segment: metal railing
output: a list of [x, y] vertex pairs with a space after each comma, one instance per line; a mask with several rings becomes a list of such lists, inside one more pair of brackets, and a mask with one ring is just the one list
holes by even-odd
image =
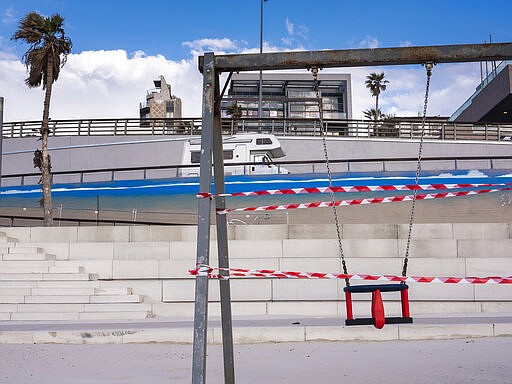
[[[415, 139], [421, 136], [421, 122], [402, 120], [371, 121], [363, 120], [341, 120], [325, 119], [323, 128], [317, 119], [251, 118], [244, 118], [235, 122], [226, 117], [222, 121], [222, 129], [224, 134], [247, 132], [259, 132], [291, 136], [319, 136], [321, 127], [327, 135], [363, 138], [384, 138]], [[54, 120], [50, 121], [51, 136], [154, 135], [197, 135], [201, 133], [202, 122], [200, 118], [165, 119], [145, 119], [126, 118], [122, 119], [98, 119]], [[425, 138], [429, 139], [450, 140], [488, 140], [492, 141], [511, 140], [512, 136], [512, 125], [500, 124], [481, 124], [459, 123], [432, 120], [426, 122], [425, 131]], [[3, 127], [3, 138], [37, 137], [40, 135], [41, 121], [23, 121], [19, 122], [4, 122]]]

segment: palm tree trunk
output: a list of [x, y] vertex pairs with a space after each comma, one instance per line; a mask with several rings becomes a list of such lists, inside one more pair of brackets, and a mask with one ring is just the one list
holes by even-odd
[[49, 120], [50, 98], [51, 100], [53, 72], [53, 58], [50, 53], [47, 66], [46, 88], [43, 112], [43, 118], [41, 132], [42, 148], [42, 170], [41, 168], [42, 178], [43, 205], [44, 215], [44, 226], [53, 226], [53, 216], [52, 205], [51, 186], [50, 163], [48, 152]]
[[376, 97], [376, 104], [375, 113], [376, 111], [375, 116], [375, 120], [378, 120], [379, 116], [378, 101], [379, 95], [377, 92]]

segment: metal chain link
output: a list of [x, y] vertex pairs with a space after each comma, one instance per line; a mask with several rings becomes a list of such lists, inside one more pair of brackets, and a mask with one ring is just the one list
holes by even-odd
[[[425, 65], [427, 77], [423, 110], [421, 131], [419, 147], [418, 154], [417, 166], [415, 178], [415, 185], [418, 186], [421, 169], [421, 163], [425, 129], [428, 100], [430, 83], [430, 79], [434, 63], [426, 63]], [[406, 247], [402, 272], [402, 276], [407, 276], [408, 259], [410, 251], [410, 247], [412, 232], [415, 209], [417, 198], [418, 190], [419, 189], [415, 188], [412, 201], [410, 216], [409, 221], [407, 242]]]
[[[319, 91], [318, 70], [317, 66], [311, 69], [314, 81], [314, 88], [318, 104], [319, 112], [320, 128], [327, 171], [329, 184], [329, 187], [333, 188], [332, 178], [327, 148], [326, 135], [324, 131], [323, 112], [323, 106]], [[333, 190], [330, 192], [334, 218], [338, 242], [342, 268], [344, 274], [348, 274], [347, 268], [345, 260], [342, 242], [342, 230], [335, 205], [335, 198]], [[350, 284], [348, 279], [344, 279], [348, 287]]]

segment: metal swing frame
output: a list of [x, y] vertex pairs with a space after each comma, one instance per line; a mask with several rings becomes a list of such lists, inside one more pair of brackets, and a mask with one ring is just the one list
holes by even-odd
[[[244, 71], [267, 70], [280, 70], [310, 68], [349, 67], [468, 62], [512, 60], [512, 43], [494, 43], [492, 44], [476, 44], [344, 50], [314, 51], [225, 55], [217, 56], [213, 53], [207, 53], [199, 58], [199, 69], [203, 76], [202, 117], [200, 170], [200, 193], [212, 193], [212, 164], [214, 169], [215, 193], [225, 193], [223, 161], [222, 155], [220, 74]], [[194, 321], [194, 334], [192, 376], [192, 384], [204, 384], [206, 380], [206, 360], [208, 317], [208, 272], [196, 275]], [[221, 314], [225, 384], [235, 384], [230, 285], [229, 279], [220, 279]], [[198, 225], [196, 262], [199, 267], [209, 265], [210, 232], [212, 199], [198, 199]], [[226, 215], [216, 215], [219, 268], [229, 268], [227, 225]], [[225, 209], [225, 197], [214, 196], [215, 209]]]

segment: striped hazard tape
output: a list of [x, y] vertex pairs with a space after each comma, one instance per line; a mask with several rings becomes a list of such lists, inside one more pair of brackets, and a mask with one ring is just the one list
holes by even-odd
[[199, 193], [195, 196], [199, 198], [209, 198], [215, 196], [229, 197], [252, 196], [283, 195], [309, 194], [322, 193], [374, 192], [385, 191], [412, 191], [441, 190], [462, 189], [484, 187], [489, 187], [493, 188], [504, 187], [511, 185], [510, 183], [502, 183], [498, 184], [494, 183], [460, 183], [458, 184], [408, 184], [392, 185], [358, 186], [343, 186], [321, 187], [311, 187], [265, 190], [228, 193], [217, 194], [205, 193]]
[[[415, 197], [412, 195], [403, 195], [399, 196], [395, 196], [355, 199], [321, 202], [299, 203], [280, 205], [274, 205], [254, 207], [246, 207], [230, 209], [218, 209], [216, 214], [226, 214], [232, 212], [263, 211], [285, 210], [296, 209], [318, 208], [344, 206], [373, 204], [397, 202], [412, 201]], [[466, 191], [418, 194], [415, 200], [426, 200], [475, 195], [508, 190], [512, 190], [510, 187], [505, 187], [501, 188], [485, 189]]]
[[189, 270], [190, 274], [196, 276], [208, 276], [209, 278], [226, 279], [233, 277], [281, 278], [302, 279], [346, 279], [355, 280], [396, 282], [417, 283], [468, 284], [488, 285], [503, 284], [512, 284], [512, 276], [504, 277], [495, 276], [487, 277], [438, 277], [412, 276], [406, 277], [394, 275], [345, 274], [341, 273], [303, 272], [291, 271], [284, 271], [265, 269], [222, 268], [215, 268], [208, 266], [198, 266], [197, 268]]

